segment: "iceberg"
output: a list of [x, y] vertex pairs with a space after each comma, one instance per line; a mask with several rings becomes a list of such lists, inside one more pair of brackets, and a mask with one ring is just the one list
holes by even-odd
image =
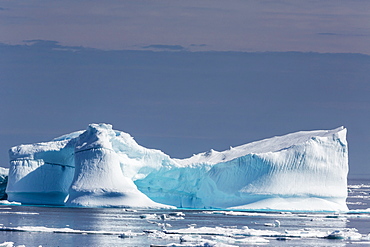
[[113, 129], [111, 124], [90, 124], [86, 130], [71, 133], [47, 142], [15, 146], [9, 150], [10, 162], [9, 176], [6, 192], [9, 200], [27, 204], [37, 204], [91, 207], [108, 207], [112, 206], [125, 207], [166, 208], [172, 207], [228, 209], [249, 210], [253, 209], [319, 211], [346, 211], [348, 160], [348, 147], [346, 139], [346, 129], [342, 127], [331, 130], [303, 131], [254, 142], [220, 152], [213, 150], [195, 155], [186, 159], [174, 159], [161, 151], [142, 147], [127, 133]]
[[7, 198], [5, 191], [6, 189], [8, 178], [8, 172], [9, 172], [7, 168], [0, 167], [0, 200], [6, 200]]

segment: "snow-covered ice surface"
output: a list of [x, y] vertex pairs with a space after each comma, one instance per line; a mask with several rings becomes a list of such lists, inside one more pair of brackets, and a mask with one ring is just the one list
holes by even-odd
[[7, 188], [8, 200], [29, 204], [42, 204], [93, 207], [108, 207], [112, 206], [129, 207], [163, 208], [173, 206], [181, 208], [210, 208], [242, 210], [259, 209], [319, 211], [346, 211], [348, 160], [348, 152], [346, 138], [346, 129], [342, 127], [333, 130], [303, 131], [247, 144], [221, 152], [213, 150], [195, 155], [187, 159], [173, 159], [161, 151], [145, 148], [137, 144], [129, 134], [114, 130], [110, 124], [90, 124], [86, 131], [79, 131], [68, 134], [48, 142], [16, 146], [10, 149], [10, 159], [9, 180]]
[[251, 246], [342, 246], [365, 246], [370, 245], [370, 237], [369, 230], [370, 222], [369, 199], [365, 196], [369, 194], [370, 180], [365, 182], [353, 183], [349, 185], [349, 205], [350, 211], [346, 213], [291, 212], [218, 210], [188, 210], [166, 209], [93, 208], [43, 207], [6, 205], [0, 206], [0, 244], [6, 242], [12, 246], [96, 246], [125, 246], [129, 247], [138, 246], [190, 246], [238, 246], [242, 247]]

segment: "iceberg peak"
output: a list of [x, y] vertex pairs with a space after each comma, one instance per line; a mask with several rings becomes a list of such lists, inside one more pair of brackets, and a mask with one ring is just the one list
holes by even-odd
[[115, 133], [112, 128], [112, 125], [108, 124], [90, 124], [87, 128], [85, 132], [80, 135], [77, 139], [78, 139], [75, 149], [77, 150], [75, 151], [81, 151], [93, 149], [102, 148], [112, 149], [111, 139], [115, 136]]

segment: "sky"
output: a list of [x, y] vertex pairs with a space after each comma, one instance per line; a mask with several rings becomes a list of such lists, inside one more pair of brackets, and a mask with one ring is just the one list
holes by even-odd
[[125, 1], [117, 0], [100, 1], [96, 0], [72, 0], [54, 1], [38, 0], [18, 1], [0, 0], [0, 41], [6, 43], [20, 43], [24, 40], [38, 39], [59, 41], [63, 45], [89, 47], [103, 49], [139, 49], [153, 45], [178, 45], [190, 50], [237, 51], [285, 51], [328, 52], [350, 52], [370, 54], [370, 30], [370, 2], [366, 0], [343, 1], [331, 0], [233, 0], [229, 1], [211, 0], [188, 0], [184, 1], [172, 0], [129, 0]]
[[212, 149], [220, 151], [253, 141], [302, 130], [333, 129], [343, 125], [348, 129], [350, 177], [369, 177], [370, 143], [370, 45], [370, 1], [352, 1], [292, 1], [236, 1], [93, 1], [50, 1], [40, 0], [18, 1], [0, 0], [0, 166], [8, 167], [7, 149], [15, 145], [45, 141], [61, 135], [86, 128], [90, 122], [110, 122], [115, 129], [130, 133], [140, 145], [161, 150], [173, 157], [183, 158]]

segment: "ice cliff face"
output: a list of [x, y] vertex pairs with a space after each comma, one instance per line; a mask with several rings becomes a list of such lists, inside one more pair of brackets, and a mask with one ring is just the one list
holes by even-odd
[[64, 140], [18, 146], [11, 148], [9, 152], [10, 164], [7, 189], [8, 199], [14, 201], [30, 204], [42, 204], [63, 205], [64, 201], [68, 194], [69, 187], [72, 181], [74, 172], [74, 139], [68, 140]]
[[346, 138], [346, 129], [342, 127], [334, 130], [326, 131], [312, 131], [300, 132], [251, 143], [220, 152], [212, 150], [183, 160], [173, 159], [159, 150], [147, 149], [137, 144], [131, 136], [126, 133], [113, 130], [110, 124], [90, 124], [86, 131], [75, 132], [45, 143], [15, 146], [10, 151], [10, 166], [7, 192], [9, 200], [30, 204], [47, 204], [77, 206], [90, 206], [163, 207], [167, 205], [190, 208], [226, 208], [249, 209], [304, 210], [347, 211], [345, 202], [347, 194], [348, 154]]

